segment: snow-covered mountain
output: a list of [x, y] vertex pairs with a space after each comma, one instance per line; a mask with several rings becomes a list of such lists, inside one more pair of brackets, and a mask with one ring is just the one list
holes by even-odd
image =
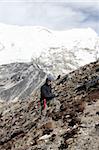
[[37, 26], [31, 27], [26, 26], [24, 27], [14, 26], [10, 25], [0, 24], [0, 64], [6, 64], [14, 62], [29, 62], [32, 60], [40, 67], [44, 69], [45, 71], [50, 72], [50, 71], [56, 74], [59, 74], [68, 72], [77, 68], [83, 65], [96, 60], [99, 56], [99, 38], [96, 32], [90, 28], [82, 29], [73, 29], [65, 31], [53, 31], [46, 28]]

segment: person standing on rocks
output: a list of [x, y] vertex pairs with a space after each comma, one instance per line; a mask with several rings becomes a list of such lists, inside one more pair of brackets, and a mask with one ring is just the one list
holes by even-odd
[[54, 79], [50, 74], [46, 79], [46, 81], [44, 85], [42, 86], [41, 87], [41, 94], [40, 98], [41, 106], [41, 110], [45, 109], [44, 108], [44, 106], [45, 100], [48, 107], [50, 103], [50, 102], [54, 97], [55, 99], [55, 94], [52, 93], [52, 89], [51, 84], [52, 86], [52, 81], [54, 81]]

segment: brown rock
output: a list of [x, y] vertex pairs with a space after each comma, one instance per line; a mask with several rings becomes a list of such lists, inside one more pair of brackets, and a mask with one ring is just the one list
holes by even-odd
[[50, 121], [46, 122], [45, 124], [43, 124], [42, 128], [47, 129], [54, 129], [55, 127], [54, 121]]

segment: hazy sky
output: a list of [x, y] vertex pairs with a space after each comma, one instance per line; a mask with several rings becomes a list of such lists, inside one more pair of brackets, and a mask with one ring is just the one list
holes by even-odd
[[75, 28], [75, 27], [79, 28], [86, 27], [90, 27], [94, 28], [97, 33], [99, 33], [99, 0], [85, 0], [85, 3], [84, 0], [0, 0], [0, 22], [3, 23], [13, 24], [20, 25], [32, 25], [43, 26], [47, 27], [51, 29], [58, 30], [62, 30], [70, 28]]

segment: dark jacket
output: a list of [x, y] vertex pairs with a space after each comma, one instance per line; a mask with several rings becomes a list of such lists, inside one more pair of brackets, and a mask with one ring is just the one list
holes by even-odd
[[47, 101], [52, 99], [56, 96], [52, 93], [52, 89], [50, 84], [49, 86], [46, 82], [41, 88], [41, 100], [42, 100], [46, 99]]

